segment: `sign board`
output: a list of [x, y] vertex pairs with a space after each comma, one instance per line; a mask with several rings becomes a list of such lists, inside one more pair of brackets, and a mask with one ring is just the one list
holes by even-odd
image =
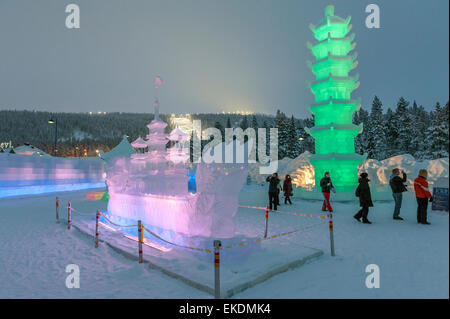
[[10, 142], [0, 142], [0, 148], [3, 149], [12, 148], [12, 141], [8, 141]]
[[432, 196], [433, 194], [432, 210], [438, 210], [449, 211], [449, 188], [439, 187], [434, 187]]

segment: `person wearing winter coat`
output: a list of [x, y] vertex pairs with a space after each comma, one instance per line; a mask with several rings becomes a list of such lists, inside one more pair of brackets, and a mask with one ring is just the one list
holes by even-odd
[[402, 203], [402, 193], [408, 190], [404, 184], [406, 182], [407, 178], [406, 174], [403, 170], [402, 173], [402, 177], [400, 177], [400, 169], [396, 168], [392, 170], [392, 174], [390, 177], [389, 183], [392, 190], [393, 198], [394, 198], [395, 206], [393, 215], [393, 219], [396, 220], [403, 220], [403, 218], [399, 216]]
[[277, 205], [281, 205], [280, 202], [280, 194], [283, 189], [281, 185], [281, 181], [279, 178], [277, 186], [277, 195], [276, 197]]
[[292, 181], [290, 175], [286, 175], [283, 185], [284, 194], [285, 198], [285, 203], [286, 205], [288, 201], [291, 205], [292, 203], [290, 198], [292, 195]]
[[272, 209], [277, 210], [278, 203], [278, 199], [277, 201], [279, 191], [278, 187], [280, 183], [280, 180], [278, 179], [278, 175], [277, 173], [273, 173], [272, 175], [267, 177], [266, 182], [269, 182], [269, 189], [268, 193], [269, 197], [269, 207], [272, 211]]
[[324, 176], [320, 181], [320, 185], [324, 199], [322, 207], [322, 211], [326, 211], [328, 209], [329, 212], [333, 212], [332, 208], [330, 204], [330, 191], [334, 189], [330, 176], [329, 172], [325, 172]]
[[430, 224], [427, 220], [427, 213], [428, 199], [431, 203], [433, 199], [428, 187], [427, 176], [427, 170], [422, 169], [419, 171], [419, 175], [414, 181], [414, 187], [416, 198], [418, 204], [417, 211], [417, 222], [421, 224], [429, 225]]
[[359, 180], [359, 184], [356, 190], [355, 194], [359, 199], [361, 208], [358, 212], [354, 217], [359, 223], [362, 217], [363, 221], [362, 222], [366, 224], [371, 224], [367, 217], [368, 217], [369, 207], [374, 207], [371, 198], [371, 194], [369, 184], [370, 179], [368, 178], [368, 174], [364, 172], [365, 173], [361, 173]]

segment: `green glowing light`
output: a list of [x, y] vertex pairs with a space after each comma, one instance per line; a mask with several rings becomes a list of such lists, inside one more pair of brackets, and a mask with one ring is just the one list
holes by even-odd
[[358, 126], [352, 124], [352, 114], [360, 108], [360, 100], [351, 100], [351, 93], [359, 87], [358, 75], [352, 76], [348, 73], [357, 67], [356, 54], [349, 56], [350, 52], [355, 48], [354, 34], [348, 35], [351, 29], [350, 18], [344, 19], [334, 15], [334, 6], [327, 6], [325, 10], [325, 17], [320, 21], [318, 26], [310, 25], [311, 29], [317, 42], [316, 44], [307, 43], [316, 61], [309, 65], [316, 80], [310, 84], [310, 88], [315, 97], [315, 103], [309, 106], [309, 110], [314, 114], [315, 126], [307, 131], [315, 140], [315, 155], [311, 156], [310, 161], [315, 169], [315, 180], [317, 186], [327, 170], [332, 175], [333, 183], [338, 192], [351, 192], [357, 185], [357, 167], [366, 157], [355, 153], [354, 140], [357, 135], [362, 132], [362, 125]]

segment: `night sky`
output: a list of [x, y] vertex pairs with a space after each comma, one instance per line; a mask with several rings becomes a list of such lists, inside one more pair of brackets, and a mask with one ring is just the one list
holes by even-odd
[[[313, 58], [305, 44], [314, 39], [307, 25], [318, 22], [323, 16], [325, 5], [335, 4], [335, 14], [344, 18], [350, 15], [356, 37], [359, 66], [352, 74], [359, 73], [361, 85], [353, 94], [354, 98], [361, 97], [364, 109], [369, 107], [375, 94], [380, 97], [385, 107], [394, 107], [400, 95], [431, 110], [437, 101], [444, 103], [448, 100], [449, 73], [449, 2], [445, 0], [415, 1], [386, 0], [380, 1], [343, 0], [339, 1], [259, 0], [144, 0], [93, 0], [49, 1], [0, 0], [0, 109], [19, 109], [73, 112], [103, 111], [152, 112], [153, 88], [154, 77], [160, 74], [164, 81], [160, 93], [161, 113], [220, 112], [242, 110], [274, 114], [277, 109], [303, 118], [308, 115], [305, 105], [313, 101], [313, 96], [305, 84], [314, 79], [305, 62]], [[65, 6], [70, 3], [79, 4], [81, 12], [81, 29], [70, 30], [65, 27]], [[378, 4], [381, 11], [381, 29], [367, 29], [365, 6], [371, 3]]]

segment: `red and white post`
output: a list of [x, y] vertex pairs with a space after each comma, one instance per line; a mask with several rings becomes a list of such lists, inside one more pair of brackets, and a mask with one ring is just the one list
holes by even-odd
[[71, 206], [71, 202], [69, 199], [68, 204], [68, 228], [70, 231], [71, 227], [71, 210], [72, 210]]
[[60, 198], [56, 197], [56, 219], [58, 223], [59, 221], [59, 199]]
[[268, 221], [269, 211], [267, 206], [266, 205], [265, 216], [265, 229], [264, 238], [267, 238], [268, 228]]
[[100, 213], [97, 209], [96, 216], [96, 232], [95, 237], [96, 235], [95, 240], [95, 248], [99, 247], [98, 246], [99, 230], [99, 219]]
[[143, 245], [143, 229], [142, 225], [141, 220], [138, 220], [138, 245], [139, 259], [139, 263], [143, 263], [143, 248], [142, 243]]
[[214, 295], [215, 299], [220, 299], [220, 253], [221, 241], [219, 240], [215, 240], [214, 243], [214, 277], [214, 284], [215, 290]]
[[331, 256], [335, 256], [334, 241], [333, 226], [333, 222], [332, 215], [330, 212], [328, 215], [329, 222], [330, 240]]

